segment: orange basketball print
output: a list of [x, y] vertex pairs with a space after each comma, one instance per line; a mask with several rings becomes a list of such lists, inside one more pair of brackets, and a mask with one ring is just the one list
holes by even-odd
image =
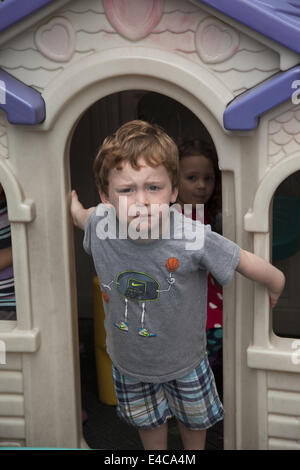
[[179, 265], [179, 262], [177, 258], [175, 257], [170, 257], [166, 262], [166, 267], [169, 272], [174, 272], [178, 269]]

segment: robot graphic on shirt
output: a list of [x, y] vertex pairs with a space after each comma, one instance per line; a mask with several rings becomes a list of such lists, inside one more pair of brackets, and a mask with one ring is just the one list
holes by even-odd
[[[124, 297], [125, 301], [124, 319], [115, 323], [115, 326], [122, 331], [127, 332], [128, 330], [128, 303], [132, 301], [141, 302], [141, 318], [140, 323], [141, 325], [138, 331], [138, 335], [145, 337], [152, 337], [157, 335], [145, 328], [145, 315], [146, 311], [145, 304], [150, 301], [158, 300], [160, 292], [169, 292], [175, 281], [173, 274], [178, 268], [179, 262], [177, 258], [170, 257], [167, 261], [165, 265], [169, 273], [169, 277], [167, 278], [168, 288], [161, 291], [159, 282], [151, 276], [142, 272], [132, 271], [125, 271], [118, 274], [115, 281], [111, 281], [108, 285], [102, 283], [102, 287], [111, 290], [111, 285], [115, 282], [117, 291]], [[108, 295], [104, 292], [102, 294], [105, 301], [109, 301]]]

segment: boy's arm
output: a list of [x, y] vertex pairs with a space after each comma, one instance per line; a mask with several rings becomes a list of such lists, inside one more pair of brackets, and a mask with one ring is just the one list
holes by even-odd
[[90, 207], [89, 209], [85, 209], [78, 199], [77, 193], [74, 189], [71, 194], [71, 203], [70, 210], [74, 225], [78, 227], [83, 230], [84, 230], [86, 221], [91, 213], [96, 208], [94, 207]]
[[241, 249], [240, 252], [240, 260], [236, 270], [243, 275], [252, 280], [263, 284], [268, 289], [270, 298], [271, 307], [275, 306], [283, 290], [285, 283], [285, 277], [282, 272], [265, 260], [245, 250]]

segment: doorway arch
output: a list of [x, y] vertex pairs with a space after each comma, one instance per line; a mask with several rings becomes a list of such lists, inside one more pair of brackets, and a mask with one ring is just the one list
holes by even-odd
[[112, 50], [97, 53], [87, 57], [64, 70], [44, 91], [43, 96], [47, 106], [47, 112], [46, 119], [40, 127], [45, 130], [50, 129], [66, 104], [71, 103], [75, 98], [77, 103], [78, 115], [91, 104], [103, 97], [118, 91], [133, 89], [148, 89], [151, 85], [151, 91], [160, 92], [177, 100], [189, 108], [193, 105], [191, 95], [209, 110], [221, 127], [223, 127], [223, 114], [227, 105], [235, 96], [226, 88], [222, 82], [206, 69], [182, 57], [163, 50], [138, 47], [131, 48], [116, 48]]

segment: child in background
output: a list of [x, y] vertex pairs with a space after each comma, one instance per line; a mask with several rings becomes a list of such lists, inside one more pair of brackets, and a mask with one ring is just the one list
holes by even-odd
[[[219, 169], [217, 155], [213, 146], [201, 140], [195, 140], [183, 141], [179, 146], [180, 171], [178, 201], [183, 209], [184, 204], [192, 204], [193, 208], [192, 213], [192, 219], [197, 220], [196, 204], [204, 204], [204, 223], [210, 225], [215, 232], [222, 234], [222, 212], [221, 173]], [[222, 288], [212, 276], [209, 272], [208, 274], [207, 285], [207, 322], [206, 327], [208, 359], [217, 379], [218, 389], [221, 390], [222, 376], [222, 337], [223, 315]]]
[[[206, 429], [223, 419], [223, 408], [217, 393], [214, 378], [207, 359], [205, 331], [206, 317], [206, 272], [211, 272], [221, 285], [228, 283], [236, 270], [247, 277], [268, 287], [272, 307], [276, 304], [284, 286], [284, 277], [281, 272], [264, 260], [239, 248], [236, 244], [214, 232], [209, 227], [169, 211], [167, 219], [162, 220], [159, 206], [167, 207], [176, 201], [178, 190], [178, 149], [170, 137], [158, 127], [141, 121], [133, 121], [125, 124], [113, 135], [104, 140], [94, 163], [96, 182], [102, 203], [95, 208], [85, 209], [79, 201], [76, 192], [72, 192], [71, 213], [75, 226], [85, 230], [84, 247], [87, 253], [92, 255], [104, 298], [107, 350], [112, 361], [114, 382], [118, 404], [117, 410], [120, 417], [137, 429], [146, 450], [167, 450], [167, 420], [172, 416], [176, 417], [185, 450], [205, 449]], [[151, 234], [159, 220], [160, 226], [169, 224], [169, 237], [163, 238], [161, 229], [157, 238], [134, 237], [130, 227], [136, 226], [143, 235]], [[203, 243], [192, 248], [187, 246], [199, 229]], [[127, 237], [121, 227], [125, 222], [127, 227]], [[179, 232], [184, 222], [184, 233]]]
[[[183, 208], [183, 204], [192, 204], [195, 209], [196, 204], [205, 204], [205, 223], [210, 225], [213, 230], [221, 234], [222, 230], [222, 204], [221, 181], [221, 173], [219, 169], [217, 155], [213, 146], [204, 141], [203, 140], [186, 140], [178, 145], [179, 151], [179, 164], [180, 168], [179, 181], [179, 190], [178, 201]], [[195, 210], [192, 217], [196, 217]]]
[[12, 251], [10, 225], [8, 219], [7, 206], [5, 194], [2, 186], [0, 183], [0, 320], [16, 320], [16, 306], [14, 286]]

